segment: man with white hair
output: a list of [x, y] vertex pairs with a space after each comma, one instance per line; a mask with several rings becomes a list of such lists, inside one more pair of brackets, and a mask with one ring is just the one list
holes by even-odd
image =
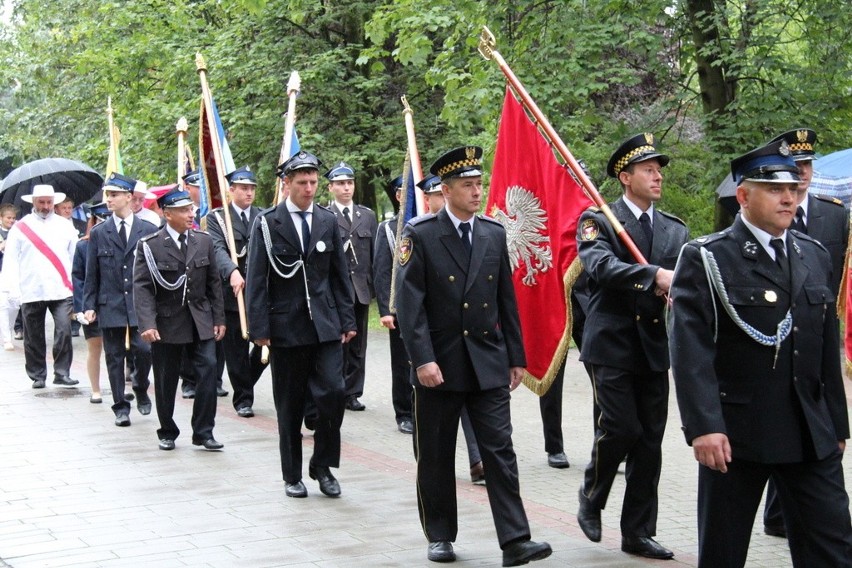
[[78, 237], [77, 232], [70, 221], [54, 213], [54, 205], [65, 200], [65, 194], [54, 190], [51, 185], [35, 185], [32, 194], [23, 196], [24, 201], [32, 204], [32, 212], [16, 223], [9, 232], [4, 261], [4, 271], [8, 271], [6, 281], [10, 299], [20, 302], [24, 327], [25, 369], [35, 388], [44, 388], [47, 374], [45, 332], [45, 315], [49, 309], [54, 321], [53, 357], [54, 361], [54, 385], [75, 386], [79, 381], [70, 378], [70, 366], [72, 361], [71, 318], [73, 309], [72, 300], [71, 265]]

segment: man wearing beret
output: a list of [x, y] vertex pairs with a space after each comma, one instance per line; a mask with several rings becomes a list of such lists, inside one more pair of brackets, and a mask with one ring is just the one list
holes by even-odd
[[365, 359], [367, 343], [367, 327], [370, 303], [375, 295], [373, 280], [373, 256], [377, 225], [375, 213], [370, 209], [354, 202], [355, 180], [354, 169], [344, 162], [340, 162], [325, 174], [333, 200], [329, 208], [337, 218], [349, 269], [349, 276], [352, 290], [357, 334], [344, 347], [344, 359], [343, 370], [346, 389], [346, 408], [355, 411], [365, 410], [365, 406], [359, 399], [363, 394], [365, 378]]
[[104, 351], [117, 426], [130, 426], [130, 404], [125, 398], [125, 362], [131, 363], [133, 368], [133, 388], [140, 414], [146, 415], [151, 413], [151, 401], [147, 392], [151, 365], [151, 346], [141, 338], [138, 329], [138, 321], [134, 305], [133, 280], [134, 258], [138, 242], [142, 238], [157, 231], [156, 226], [135, 216], [131, 208], [132, 195], [136, 191], [145, 192], [144, 185], [129, 177], [113, 172], [103, 186], [103, 197], [112, 214], [107, 221], [92, 228], [87, 249], [83, 306], [85, 318], [90, 322], [97, 322], [101, 331]]
[[849, 433], [848, 416], [838, 353], [839, 345], [830, 257], [824, 246], [802, 232], [787, 230], [795, 216], [799, 176], [787, 142], [779, 139], [731, 161], [741, 213], [728, 230], [691, 241], [683, 250], [672, 282], [671, 365], [685, 434], [699, 464], [698, 484], [699, 567], [744, 567], [754, 520], [766, 481], [771, 477], [776, 482], [794, 567], [852, 566], [852, 526], [841, 461]]
[[243, 338], [238, 307], [237, 297], [244, 289], [247, 254], [251, 226], [261, 210], [253, 205], [255, 196], [256, 182], [254, 173], [247, 167], [242, 167], [228, 174], [229, 188], [229, 212], [237, 263], [232, 260], [227, 236], [225, 212], [223, 208], [214, 209], [207, 215], [207, 230], [213, 240], [222, 287], [226, 320], [226, 333], [222, 343], [222, 352], [233, 391], [233, 406], [239, 416], [246, 418], [253, 417], [254, 387], [266, 367], [261, 361], [261, 348]]
[[335, 214], [313, 203], [318, 184], [319, 159], [302, 150], [278, 167], [289, 196], [277, 206], [260, 213], [251, 231], [246, 280], [246, 298], [250, 338], [260, 346], [269, 346], [274, 400], [277, 414], [281, 463], [286, 496], [297, 498], [307, 497], [307, 490], [302, 480], [302, 445], [301, 426], [304, 416], [306, 395], [309, 390], [317, 411], [313, 456], [309, 463], [309, 476], [318, 481], [321, 492], [330, 497], [340, 496], [340, 485], [329, 469], [339, 467], [341, 443], [340, 432], [344, 411], [343, 346], [356, 335], [349, 275], [343, 244]]
[[465, 146], [444, 153], [429, 170], [441, 179], [446, 206], [437, 213], [418, 217], [407, 224], [401, 237], [396, 286], [397, 313], [401, 334], [413, 366], [415, 431], [414, 440], [417, 457], [417, 495], [421, 524], [429, 542], [427, 558], [435, 562], [455, 561], [453, 546], [458, 531], [455, 480], [455, 447], [460, 414], [466, 405], [481, 449], [488, 495], [505, 566], [521, 565], [551, 555], [549, 544], [530, 541], [530, 529], [520, 495], [517, 462], [511, 439], [510, 392], [521, 383], [526, 362], [503, 225], [478, 213], [482, 197], [481, 147]]
[[[832, 268], [832, 291], [836, 296], [839, 292], [840, 283], [844, 272], [845, 255], [849, 236], [849, 212], [837, 198], [826, 197], [809, 192], [814, 170], [813, 163], [815, 156], [814, 146], [817, 140], [817, 132], [808, 128], [798, 128], [779, 135], [773, 141], [785, 140], [790, 148], [790, 154], [797, 167], [799, 178], [796, 216], [789, 228], [808, 235], [822, 244], [830, 253]], [[786, 536], [786, 532], [780, 504], [774, 482], [770, 479], [767, 488], [766, 503], [764, 513], [764, 532], [769, 535], [782, 537]]]
[[679, 251], [688, 238], [688, 230], [682, 221], [653, 206], [662, 196], [662, 170], [669, 162], [669, 157], [657, 151], [653, 134], [642, 133], [627, 140], [612, 154], [606, 172], [619, 181], [623, 191], [622, 197], [610, 204], [612, 212], [636, 244], [648, 264], [640, 264], [621, 241], [603, 212], [593, 207], [583, 213], [578, 224], [578, 253], [588, 277], [589, 301], [587, 319], [584, 326], [580, 359], [591, 369], [595, 400], [600, 414], [595, 424], [595, 440], [579, 494], [578, 523], [588, 538], [597, 543], [601, 538], [601, 511], [605, 506], [620, 463], [626, 458], [626, 485], [621, 514], [622, 551], [659, 560], [673, 558], [673, 553], [655, 541], [658, 501], [658, 485], [662, 460], [661, 446], [667, 418], [668, 400], [668, 346], [665, 319], [666, 298]]
[[222, 293], [212, 240], [208, 234], [192, 229], [194, 219], [193, 204], [188, 193], [176, 187], [157, 200], [164, 212], [166, 223], [161, 229], [139, 240], [133, 276], [138, 328], [143, 339], [152, 344], [152, 357], [155, 386], [155, 401], [160, 427], [157, 431], [161, 450], [172, 451], [180, 431], [173, 418], [181, 355], [185, 352], [194, 369], [197, 382], [192, 417], [192, 443], [210, 450], [219, 450], [224, 446], [213, 437], [216, 408], [216, 343], [225, 335], [225, 320]]

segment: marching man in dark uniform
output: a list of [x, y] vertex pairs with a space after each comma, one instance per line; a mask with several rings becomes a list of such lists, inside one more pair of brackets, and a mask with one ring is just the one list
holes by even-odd
[[193, 204], [188, 193], [175, 188], [157, 200], [164, 213], [166, 223], [161, 229], [139, 241], [133, 275], [135, 300], [140, 334], [145, 341], [152, 343], [153, 372], [155, 383], [155, 401], [160, 427], [157, 431], [161, 450], [173, 450], [180, 431], [173, 418], [181, 355], [185, 350], [197, 378], [192, 417], [192, 443], [210, 450], [219, 450], [224, 446], [213, 437], [216, 408], [216, 354], [215, 341], [221, 340], [225, 333], [225, 320], [221, 287], [212, 239], [205, 233], [192, 229], [194, 219]]
[[125, 398], [125, 362], [129, 360], [133, 366], [133, 389], [140, 414], [146, 415], [151, 413], [151, 401], [147, 392], [151, 365], [151, 346], [140, 337], [134, 304], [133, 281], [134, 257], [140, 239], [157, 231], [156, 226], [135, 216], [132, 212], [131, 201], [134, 190], [146, 191], [136, 180], [113, 172], [106, 181], [103, 190], [105, 202], [112, 213], [110, 218], [91, 229], [86, 261], [83, 309], [86, 320], [98, 323], [102, 335], [103, 347], [114, 404], [115, 422], [116, 426], [130, 426], [130, 404]]
[[423, 215], [406, 225], [400, 245], [396, 291], [399, 326], [413, 369], [418, 508], [423, 529], [429, 542], [427, 558], [438, 563], [456, 560], [452, 544], [458, 533], [454, 468], [456, 439], [461, 410], [467, 406], [483, 458], [487, 489], [505, 566], [516, 566], [551, 555], [549, 544], [530, 541], [530, 529], [520, 495], [517, 462], [511, 439], [510, 392], [521, 383], [526, 362], [508, 256], [505, 230], [498, 222], [478, 214], [482, 197], [481, 147], [466, 146], [446, 152], [429, 169], [440, 178], [447, 205], [435, 215]]
[[591, 208], [583, 213], [578, 224], [578, 254], [588, 275], [589, 311], [584, 326], [580, 359], [590, 367], [593, 374], [594, 397], [601, 414], [595, 425], [595, 441], [579, 494], [578, 522], [585, 535], [595, 543], [601, 540], [601, 511], [605, 506], [620, 463], [626, 458], [626, 486], [621, 515], [622, 551], [659, 560], [673, 558], [673, 553], [655, 541], [658, 501], [657, 491], [662, 460], [661, 446], [667, 419], [668, 397], [668, 346], [664, 313], [671, 279], [679, 251], [688, 238], [688, 231], [682, 221], [655, 208], [654, 203], [662, 197], [662, 170], [669, 162], [669, 157], [655, 149], [653, 134], [643, 133], [628, 139], [612, 154], [607, 167], [607, 174], [618, 179], [623, 188], [623, 196], [609, 206], [640, 249], [649, 264], [638, 264], [616, 235], [612, 226], [600, 210]]
[[686, 441], [691, 445], [699, 465], [698, 486], [699, 567], [744, 567], [754, 519], [768, 477], [776, 482], [794, 567], [852, 566], [852, 527], [841, 462], [849, 429], [843, 382], [840, 368], [838, 330], [829, 253], [806, 234], [787, 230], [796, 213], [798, 170], [783, 139], [747, 153], [730, 163], [742, 212], [729, 229], [688, 243], [680, 256], [672, 287], [671, 355], [673, 372]]
[[354, 203], [355, 180], [354, 171], [346, 162], [341, 162], [324, 174], [329, 182], [329, 189], [334, 199], [329, 209], [336, 215], [349, 268], [349, 274], [353, 296], [357, 334], [344, 347], [344, 358], [343, 369], [345, 385], [346, 408], [355, 411], [365, 410], [365, 406], [359, 399], [363, 394], [365, 378], [365, 359], [367, 344], [367, 328], [370, 304], [375, 294], [373, 283], [373, 251], [377, 228], [377, 220], [374, 212], [368, 208]]
[[222, 208], [214, 209], [207, 217], [207, 230], [213, 241], [223, 292], [226, 323], [226, 333], [222, 342], [225, 361], [233, 392], [233, 405], [239, 417], [253, 417], [254, 387], [266, 367], [261, 361], [261, 347], [252, 344], [242, 336], [237, 299], [237, 294], [244, 290], [247, 253], [251, 226], [260, 211], [253, 203], [255, 196], [256, 183], [254, 175], [247, 166], [236, 170], [228, 175], [230, 216], [233, 229], [234, 244], [237, 252], [238, 264], [232, 261], [226, 236], [226, 222]]
[[[376, 296], [381, 325], [389, 330], [391, 370], [392, 402], [399, 431], [405, 434], [413, 434], [412, 399], [412, 391], [409, 375], [410, 370], [407, 353], [401, 337], [396, 316], [390, 309], [392, 270], [396, 245], [399, 213], [390, 219], [379, 223], [376, 236], [373, 267]], [[403, 181], [400, 175], [391, 182], [391, 188], [395, 190], [396, 202], [400, 203]]]
[[[813, 175], [814, 145], [817, 140], [816, 132], [807, 128], [800, 128], [780, 134], [773, 141], [785, 140], [790, 148], [790, 154], [797, 166], [799, 178], [796, 216], [789, 228], [808, 235], [825, 247], [830, 254], [832, 267], [832, 292], [837, 296], [844, 271], [845, 256], [849, 235], [849, 212], [838, 199], [810, 193], [809, 188]], [[782, 537], [786, 536], [783, 517], [774, 482], [770, 479], [767, 486], [766, 504], [764, 514], [764, 532], [769, 535]]]
[[278, 167], [289, 196], [277, 206], [262, 212], [252, 227], [246, 278], [246, 297], [250, 337], [256, 344], [269, 346], [274, 400], [277, 413], [282, 471], [286, 496], [299, 498], [308, 496], [302, 480], [302, 438], [300, 429], [304, 416], [306, 394], [309, 390], [318, 413], [314, 438], [314, 452], [309, 464], [309, 476], [319, 481], [320, 492], [332, 497], [340, 496], [340, 485], [329, 469], [339, 467], [341, 442], [340, 433], [344, 410], [343, 345], [356, 335], [347, 263], [335, 214], [313, 203], [318, 184], [319, 159], [303, 150]]

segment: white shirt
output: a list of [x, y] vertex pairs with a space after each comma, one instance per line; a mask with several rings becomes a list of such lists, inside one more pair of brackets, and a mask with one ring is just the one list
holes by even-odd
[[[302, 250], [304, 250], [306, 245], [302, 240], [302, 218], [301, 214], [302, 210], [297, 207], [288, 197], [285, 202], [287, 209], [290, 214], [296, 229], [300, 242], [302, 245]], [[306, 218], [309, 229], [312, 229], [312, 223], [314, 207], [312, 202], [308, 209], [304, 210], [310, 213]]]
[[160, 217], [155, 212], [150, 209], [143, 207], [140, 211], [133, 214], [140, 219], [147, 221], [153, 224], [157, 227], [161, 226], [162, 221]]
[[[170, 225], [166, 224], [165, 226], [168, 234], [173, 240], [176, 246], [180, 247], [181, 244], [179, 238], [181, 234], [187, 234], [188, 232], [180, 233], [173, 229]], [[187, 247], [187, 242], [184, 240], [183, 247]], [[180, 249], [183, 250], [183, 248]]]
[[60, 274], [48, 259], [17, 226], [23, 222], [47, 244], [61, 262], [67, 281], [71, 281], [72, 260], [78, 239], [77, 232], [70, 220], [52, 213], [45, 220], [31, 212], [15, 224], [9, 232], [3, 264], [4, 282], [3, 286], [12, 298], [19, 298], [22, 303], [63, 300], [72, 296], [72, 291], [66, 287]]
[[654, 211], [653, 202], [647, 210], [648, 211], [643, 211], [643, 210], [624, 195], [623, 197], [624, 201], [628, 208], [633, 214], [638, 221], [642, 214], [643, 213], [647, 213], [652, 227], [654, 222]]
[[112, 219], [115, 224], [116, 231], [120, 233], [121, 231], [121, 222], [123, 221], [125, 225], [124, 234], [125, 240], [129, 240], [129, 237], [131, 230], [134, 218], [134, 214], [131, 212], [128, 216], [123, 219], [119, 217], [113, 212]]
[[[450, 219], [454, 226], [460, 239], [462, 237], [462, 233], [459, 227], [462, 222], [459, 218], [452, 214], [449, 207], [444, 207]], [[468, 238], [470, 239], [472, 245], [472, 240], [474, 221], [476, 217], [474, 214], [467, 222], [470, 226], [470, 230], [468, 234]]]
[[762, 247], [773, 260], [776, 260], [775, 249], [771, 246], [770, 241], [775, 238], [779, 238], [786, 244], [787, 233], [786, 229], [780, 237], [774, 237], [770, 234], [754, 225], [746, 219], [745, 215], [740, 215], [742, 221], [757, 240]]

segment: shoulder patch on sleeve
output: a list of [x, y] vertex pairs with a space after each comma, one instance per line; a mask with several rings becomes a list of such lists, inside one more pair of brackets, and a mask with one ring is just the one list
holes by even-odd
[[399, 256], [398, 258], [399, 266], [403, 266], [410, 260], [413, 249], [413, 242], [410, 237], [404, 237], [400, 240], [399, 247]]
[[600, 232], [600, 228], [596, 220], [587, 218], [583, 220], [581, 225], [580, 232], [582, 240], [590, 241], [595, 239], [599, 236]]

